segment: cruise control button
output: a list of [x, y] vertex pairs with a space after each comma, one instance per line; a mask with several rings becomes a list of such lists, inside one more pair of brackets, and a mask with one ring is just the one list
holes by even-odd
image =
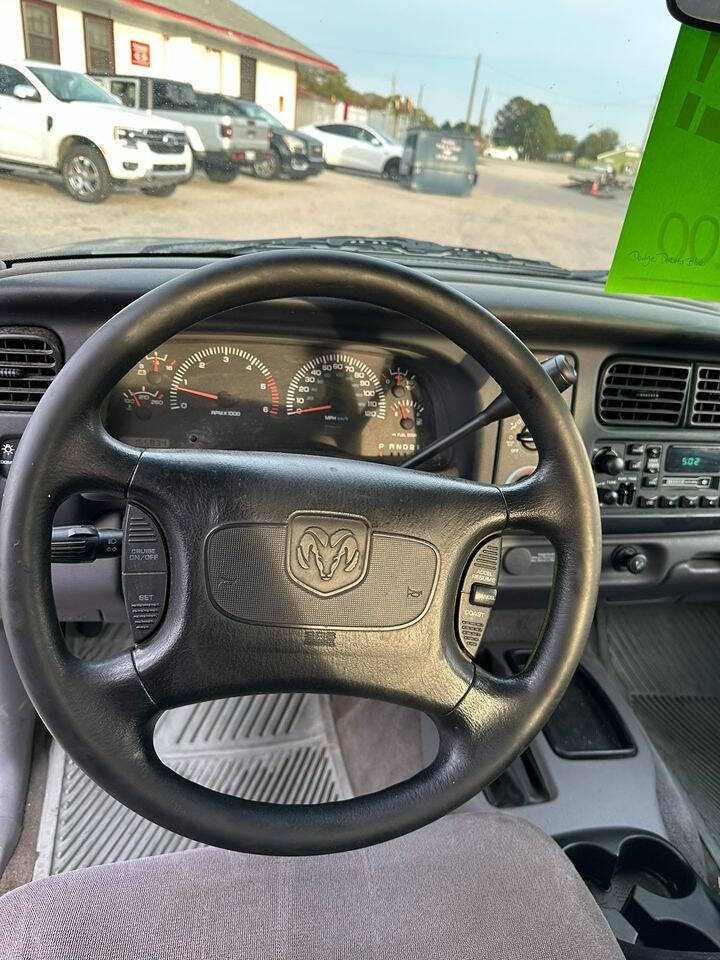
[[123, 559], [122, 568], [124, 573], [165, 573], [167, 569], [167, 561], [164, 543], [157, 524], [146, 512], [132, 504], [127, 507], [124, 523], [123, 550]]
[[167, 587], [167, 575], [163, 573], [123, 573], [122, 580], [126, 608], [135, 642], [140, 642], [152, 633], [160, 621], [164, 611]]
[[483, 606], [490, 607], [495, 603], [497, 596], [497, 590], [493, 588], [489, 588], [482, 584], [474, 583], [471, 588], [470, 595], [470, 604], [477, 606]]

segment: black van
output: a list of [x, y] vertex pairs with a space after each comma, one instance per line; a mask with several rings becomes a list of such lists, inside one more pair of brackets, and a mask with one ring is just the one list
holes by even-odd
[[270, 132], [270, 150], [251, 165], [252, 171], [258, 178], [271, 180], [282, 174], [292, 179], [304, 179], [321, 173], [324, 169], [323, 147], [320, 141], [304, 133], [289, 130], [273, 115], [255, 102], [218, 94], [196, 93], [206, 111], [241, 117], [268, 125]]

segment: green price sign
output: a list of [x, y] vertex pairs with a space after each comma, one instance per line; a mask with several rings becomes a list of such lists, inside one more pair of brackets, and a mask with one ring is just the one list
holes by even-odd
[[606, 291], [720, 300], [720, 97], [720, 35], [682, 25], [658, 105], [607, 282]]

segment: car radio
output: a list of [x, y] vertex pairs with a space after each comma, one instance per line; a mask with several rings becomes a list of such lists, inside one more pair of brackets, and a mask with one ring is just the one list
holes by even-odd
[[592, 465], [597, 478], [598, 495], [601, 506], [606, 508], [629, 507], [645, 509], [713, 509], [718, 507], [720, 483], [720, 445], [696, 445], [658, 441], [642, 442], [609, 439], [597, 441], [592, 452]]

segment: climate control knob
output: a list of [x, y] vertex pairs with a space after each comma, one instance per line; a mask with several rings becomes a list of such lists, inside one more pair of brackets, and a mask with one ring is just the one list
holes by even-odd
[[611, 475], [618, 475], [624, 470], [624, 460], [613, 448], [605, 448], [596, 455], [593, 462], [593, 468], [596, 473]]

